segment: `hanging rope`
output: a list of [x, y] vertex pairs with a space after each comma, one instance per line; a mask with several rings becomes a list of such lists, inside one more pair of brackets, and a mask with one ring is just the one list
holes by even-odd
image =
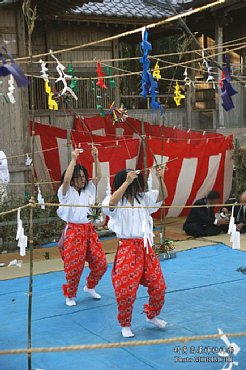
[[[221, 334], [209, 334], [207, 335], [202, 335], [181, 337], [177, 337], [164, 339], [160, 339], [136, 341], [130, 341], [110, 343], [95, 344], [77, 345], [66, 346], [56, 347], [39, 347], [27, 349], [14, 349], [0, 350], [0, 355], [9, 355], [31, 353], [42, 353], [59, 352], [70, 351], [93, 350], [101, 349], [118, 348], [131, 347], [142, 346], [155, 345], [177, 343], [185, 343], [193, 341], [209, 340], [221, 338]], [[246, 336], [246, 332], [241, 332], [239, 333], [227, 333], [223, 334], [229, 337], [238, 338]]]
[[[173, 22], [183, 17], [187, 17], [204, 11], [210, 9], [219, 5], [225, 3], [225, 0], [219, 0], [209, 4], [190, 10], [178, 15], [173, 16], [155, 23], [150, 24], [145, 26], [147, 29], [151, 29], [166, 24]], [[142, 27], [136, 28], [130, 31], [128, 31], [112, 36], [97, 40], [87, 43], [64, 49], [53, 51], [53, 54], [59, 54], [84, 48], [106, 42], [125, 37], [134, 34], [138, 33], [142, 31]], [[31, 56], [34, 58], [39, 58], [50, 55], [50, 53], [41, 53], [43, 54], [38, 54]], [[16, 61], [25, 60], [30, 60], [30, 55], [25, 57], [21, 57], [16, 59]]]

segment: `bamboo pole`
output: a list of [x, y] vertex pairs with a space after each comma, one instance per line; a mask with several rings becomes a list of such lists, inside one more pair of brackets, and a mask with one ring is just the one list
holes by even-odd
[[66, 124], [67, 142], [67, 158], [68, 164], [70, 163], [71, 159], [72, 146], [71, 137], [71, 124], [70, 126], [69, 121], [65, 104], [65, 102], [62, 102], [62, 105], [63, 109], [66, 119]]
[[[31, 205], [30, 209], [29, 222], [29, 249], [30, 253], [29, 262], [29, 279], [28, 302], [28, 331], [27, 346], [28, 350], [30, 350], [32, 346], [32, 307], [33, 285], [33, 208]], [[33, 75], [33, 67], [32, 40], [32, 33], [34, 29], [35, 23], [37, 17], [36, 6], [32, 10], [30, 0], [24, 0], [23, 3], [22, 8], [26, 23], [28, 31], [28, 52], [30, 59], [30, 63], [31, 75]], [[31, 94], [31, 111], [32, 123], [31, 140], [32, 170], [31, 200], [34, 201], [35, 182], [34, 181], [34, 148], [35, 126], [34, 96], [34, 80], [32, 76], [31, 78], [30, 90]], [[32, 352], [28, 351], [28, 370], [32, 370]]]
[[145, 190], [147, 186], [147, 160], [146, 143], [146, 136], [145, 134], [144, 121], [142, 117], [141, 124], [141, 140], [143, 152], [143, 158], [144, 174], [144, 178]]
[[[161, 229], [160, 240], [160, 244], [165, 244], [165, 243], [166, 225], [165, 224], [165, 208], [161, 208]], [[162, 144], [161, 161], [161, 165], [163, 165], [164, 157], [164, 116], [162, 116], [162, 128], [161, 126], [162, 134]], [[162, 195], [164, 199], [164, 190], [162, 185]], [[165, 198], [163, 202], [165, 206]], [[161, 182], [161, 179], [160, 180]]]

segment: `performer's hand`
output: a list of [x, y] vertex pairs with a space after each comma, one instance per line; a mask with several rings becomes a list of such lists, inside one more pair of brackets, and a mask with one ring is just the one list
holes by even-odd
[[229, 212], [229, 210], [225, 207], [221, 209], [221, 213], [222, 211], [226, 216]]
[[127, 173], [127, 176], [126, 181], [129, 186], [138, 176], [136, 172], [137, 171], [131, 171]]
[[78, 158], [80, 153], [79, 149], [74, 149], [76, 150], [72, 151], [72, 158], [75, 162]]
[[93, 146], [91, 151], [92, 157], [93, 155], [94, 160], [97, 159], [98, 155], [98, 149], [97, 148]]
[[225, 225], [229, 223], [229, 220], [227, 219], [218, 219], [217, 224], [218, 225]]
[[244, 226], [244, 224], [242, 223], [240, 223], [236, 225], [236, 228], [239, 232]]
[[166, 167], [165, 163], [164, 165], [157, 166], [156, 169], [156, 176], [159, 177], [163, 178], [165, 170], [165, 165]]

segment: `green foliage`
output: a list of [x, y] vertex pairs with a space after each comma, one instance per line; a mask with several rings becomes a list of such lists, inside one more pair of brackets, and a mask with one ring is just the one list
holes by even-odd
[[236, 181], [235, 186], [236, 197], [239, 198], [240, 194], [246, 191], [246, 147], [244, 146], [240, 147], [238, 142], [236, 141], [234, 154], [235, 164]]
[[168, 239], [165, 239], [164, 243], [160, 244], [161, 243], [154, 244], [152, 247], [153, 249], [157, 255], [163, 255], [161, 254], [166, 253], [168, 254], [174, 250], [175, 249], [173, 241]]

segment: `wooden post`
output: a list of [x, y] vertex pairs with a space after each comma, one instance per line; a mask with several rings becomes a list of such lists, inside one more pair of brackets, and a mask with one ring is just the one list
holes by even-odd
[[141, 123], [141, 136], [142, 142], [143, 154], [143, 158], [144, 174], [144, 178], [145, 190], [147, 187], [147, 180], [148, 176], [147, 163], [146, 143], [146, 138], [144, 125], [144, 121], [142, 118]]
[[[34, 72], [34, 66], [32, 56], [32, 33], [35, 25], [35, 21], [37, 17], [36, 8], [32, 9], [29, 2], [25, 0], [23, 2], [23, 14], [25, 19], [28, 32], [28, 37], [27, 41], [28, 49], [28, 54], [30, 58], [31, 82], [30, 86], [31, 96], [31, 106], [32, 128], [31, 144], [32, 162], [32, 177], [31, 196], [31, 200], [34, 201], [35, 187], [34, 178], [35, 180], [34, 163], [34, 142], [35, 133], [34, 129], [35, 125], [34, 95], [34, 80], [33, 76]], [[29, 351], [32, 346], [32, 307], [33, 285], [33, 226], [33, 208], [31, 205], [30, 209], [29, 226], [29, 248], [30, 252], [29, 267], [29, 281], [28, 304], [28, 332], [27, 345]], [[32, 370], [32, 353], [28, 351], [28, 370]]]
[[[163, 207], [161, 210], [161, 229], [160, 240], [160, 244], [165, 244], [165, 233], [166, 229], [165, 220], [165, 210]], [[164, 156], [164, 125], [165, 121], [164, 120], [164, 115], [162, 118], [162, 146], [161, 161], [161, 165], [163, 164]], [[161, 187], [162, 195], [164, 195], [164, 191], [163, 186]], [[165, 204], [165, 199], [163, 202], [164, 206]]]
[[[218, 47], [216, 51], [217, 53], [221, 53], [223, 51], [223, 47], [219, 46], [222, 45], [223, 43], [223, 27], [222, 27], [217, 23], [215, 23], [215, 44], [218, 45]], [[218, 90], [216, 96], [216, 104], [219, 114], [219, 118], [218, 127], [224, 127], [225, 125], [224, 118], [224, 114], [223, 107], [221, 103], [220, 88], [218, 84]], [[218, 55], [217, 58], [217, 63], [220, 65], [224, 64], [223, 63], [223, 55]], [[221, 75], [220, 70], [217, 68], [218, 75], [217, 80], [219, 82]]]
[[[30, 253], [29, 266], [29, 284], [28, 307], [28, 349], [31, 349], [32, 345], [32, 307], [33, 285], [33, 235], [34, 237], [33, 230], [33, 207], [30, 207], [29, 226], [29, 249]], [[31, 140], [32, 172], [32, 176], [31, 195], [31, 199], [34, 200], [34, 194], [35, 190], [34, 179], [35, 174], [34, 169], [34, 150], [35, 140], [34, 142], [35, 134], [35, 122], [34, 99], [34, 79], [31, 75], [31, 82], [30, 86], [31, 92], [31, 109], [32, 125]], [[32, 353], [28, 351], [28, 370], [32, 370]], [[32, 58], [31, 56], [30, 68], [33, 75], [33, 65]], [[31, 47], [31, 42], [29, 39], [29, 52]], [[31, 38], [30, 34], [29, 36], [30, 40]]]
[[[71, 131], [72, 129], [70, 123], [69, 125], [69, 120], [67, 116], [66, 112], [65, 113], [66, 115], [67, 124], [66, 122], [67, 129], [67, 156], [68, 164], [70, 163], [71, 159], [72, 146], [71, 137]], [[64, 110], [65, 111], [65, 108]]]
[[[119, 81], [119, 77], [116, 77], [115, 80], [115, 85], [114, 89], [115, 103], [117, 107], [119, 107], [121, 102], [120, 93]], [[112, 53], [113, 59], [118, 59], [119, 57], [119, 44], [118, 39], [116, 39], [112, 41]], [[113, 66], [118, 67], [119, 63], [120, 62], [117, 61], [113, 62]], [[118, 74], [118, 72], [119, 71], [115, 70], [116, 73], [113, 74]]]
[[234, 148], [234, 155], [235, 171], [235, 195], [237, 199], [240, 194], [240, 185], [239, 166], [239, 155], [240, 147], [239, 140], [237, 139], [235, 139]]
[[187, 128], [192, 128], [191, 115], [192, 114], [191, 111], [191, 86], [189, 86], [186, 91], [186, 103], [187, 119]]

